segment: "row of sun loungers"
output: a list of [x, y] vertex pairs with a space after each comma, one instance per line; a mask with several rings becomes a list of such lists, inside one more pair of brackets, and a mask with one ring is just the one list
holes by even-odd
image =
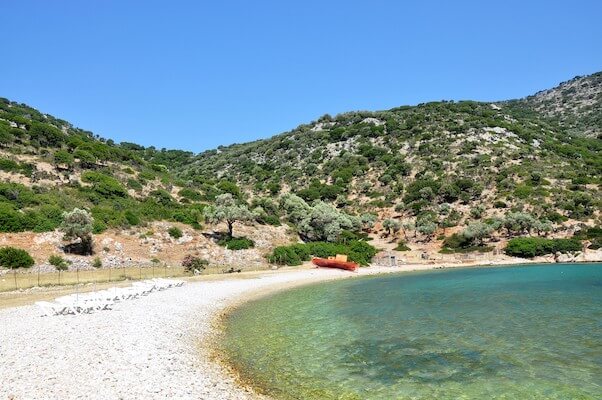
[[127, 300], [136, 299], [149, 294], [155, 291], [159, 291], [174, 287], [179, 287], [184, 284], [184, 280], [166, 279], [159, 278], [132, 283], [132, 286], [123, 288], [113, 287], [106, 290], [80, 294], [73, 294], [56, 298], [54, 302], [40, 301], [35, 303], [42, 311], [46, 316], [88, 313], [103, 310], [110, 310], [115, 303]]

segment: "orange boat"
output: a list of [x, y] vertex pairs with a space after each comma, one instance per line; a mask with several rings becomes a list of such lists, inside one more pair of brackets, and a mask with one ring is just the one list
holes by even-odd
[[320, 267], [336, 268], [351, 271], [355, 271], [359, 266], [357, 263], [339, 260], [332, 258], [327, 259], [321, 258], [312, 258], [312, 263]]

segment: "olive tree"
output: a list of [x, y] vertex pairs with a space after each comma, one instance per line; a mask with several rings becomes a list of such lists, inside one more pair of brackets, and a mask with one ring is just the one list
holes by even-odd
[[289, 221], [296, 224], [305, 219], [311, 210], [311, 206], [310, 206], [300, 197], [294, 194], [289, 194], [284, 195], [281, 199], [281, 206], [283, 210], [284, 210]]
[[537, 225], [537, 221], [531, 214], [522, 212], [517, 212], [513, 213], [508, 213], [505, 217], [503, 221], [503, 225], [506, 229], [509, 235], [515, 234], [530, 233], [532, 229]]
[[93, 226], [93, 219], [88, 211], [76, 208], [71, 211], [63, 213], [63, 221], [59, 229], [64, 233], [63, 240], [73, 242], [69, 247], [73, 251], [84, 255], [88, 255], [92, 254], [93, 250], [92, 232]]
[[491, 235], [494, 230], [493, 226], [480, 222], [473, 222], [466, 227], [462, 233], [462, 235], [472, 243], [479, 246], [483, 244], [483, 240]]
[[389, 218], [384, 220], [382, 225], [383, 227], [387, 232], [387, 234], [392, 234], [390, 233], [396, 234], [401, 229], [401, 225], [400, 221], [393, 219]]
[[437, 226], [436, 223], [431, 221], [425, 220], [426, 221], [421, 221], [417, 223], [416, 227], [416, 231], [421, 234], [425, 236], [428, 239], [430, 239], [436, 230]]
[[377, 219], [377, 215], [369, 213], [365, 213], [360, 216], [360, 218], [362, 225], [362, 229], [367, 230], [371, 230], [374, 226]]
[[312, 207], [307, 215], [297, 225], [300, 236], [307, 240], [314, 241], [326, 241], [333, 242], [337, 241], [339, 237], [344, 230], [354, 230], [359, 229], [359, 219], [353, 218], [346, 214], [339, 211], [332, 205], [319, 201]]
[[225, 222], [227, 224], [228, 232], [228, 237], [232, 239], [233, 233], [233, 226], [235, 222], [245, 222], [254, 220], [255, 216], [248, 208], [246, 205], [237, 203], [232, 194], [226, 193], [216, 197], [215, 204], [204, 209], [204, 215], [207, 221], [213, 223]]

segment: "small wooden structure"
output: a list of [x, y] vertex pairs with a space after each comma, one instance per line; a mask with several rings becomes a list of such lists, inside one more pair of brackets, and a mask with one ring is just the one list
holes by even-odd
[[328, 260], [334, 260], [342, 262], [347, 262], [348, 260], [348, 256], [344, 254], [336, 254], [336, 256], [330, 256], [329, 255]]

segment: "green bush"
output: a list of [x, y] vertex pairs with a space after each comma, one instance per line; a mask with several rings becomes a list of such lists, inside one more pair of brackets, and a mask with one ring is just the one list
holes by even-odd
[[276, 226], [280, 226], [281, 225], [280, 218], [276, 215], [265, 214], [257, 218], [257, 222], [261, 224]]
[[129, 180], [128, 178], [127, 184], [128, 188], [135, 190], [135, 191], [139, 191], [143, 189], [143, 185], [138, 181], [136, 179], [130, 178]]
[[63, 165], [72, 166], [74, 163], [74, 156], [70, 153], [64, 150], [58, 150], [54, 153], [53, 157], [54, 163], [58, 165]]
[[252, 240], [245, 237], [239, 238], [232, 238], [221, 240], [217, 243], [223, 246], [230, 250], [240, 250], [252, 248], [254, 247], [254, 243]]
[[168, 229], [168, 234], [173, 238], [178, 239], [182, 237], [183, 236], [183, 232], [177, 227], [172, 227]]
[[202, 200], [202, 196], [201, 195], [198, 191], [188, 188], [182, 188], [178, 193], [179, 196], [193, 201], [198, 201]]
[[304, 244], [295, 244], [293, 245], [276, 247], [273, 251], [268, 257], [268, 261], [273, 264], [285, 265], [294, 266], [301, 265], [303, 261], [310, 261], [310, 254], [308, 246]]
[[193, 272], [196, 270], [200, 271], [204, 270], [209, 263], [207, 260], [191, 255], [187, 255], [183, 260], [181, 264], [185, 269], [186, 272]]
[[269, 263], [284, 265], [299, 265], [304, 261], [308, 261], [311, 256], [326, 258], [330, 256], [336, 256], [336, 254], [346, 254], [349, 260], [364, 266], [368, 265], [376, 253], [376, 248], [364, 241], [353, 241], [347, 244], [323, 242], [312, 242], [287, 246], [282, 246], [275, 248], [273, 252], [268, 256]]
[[33, 165], [24, 163], [19, 163], [10, 159], [0, 158], [0, 170], [3, 170], [7, 172], [11, 172], [20, 173], [28, 176], [32, 174], [33, 170]]
[[99, 257], [95, 257], [92, 263], [92, 267], [96, 268], [97, 269], [102, 267], [102, 261]]
[[12, 247], [4, 247], [0, 249], [0, 266], [6, 268], [12, 269], [21, 268], [28, 268], [34, 265], [34, 261], [27, 251], [20, 249]]
[[508, 255], [518, 257], [527, 258], [560, 252], [562, 253], [582, 251], [582, 244], [580, 240], [574, 239], [551, 239], [532, 237], [513, 238], [508, 242], [504, 252]]
[[394, 250], [399, 251], [410, 251], [411, 249], [411, 248], [407, 246], [406, 242], [402, 240], [403, 241], [399, 241], [398, 244]]
[[58, 255], [51, 255], [48, 260], [49, 264], [53, 265], [57, 270], [66, 270], [69, 264], [67, 260], [66, 260], [62, 257]]
[[122, 197], [127, 197], [128, 195], [126, 190], [115, 178], [99, 172], [91, 171], [87, 171], [83, 173], [81, 178], [83, 182], [91, 183], [93, 190], [103, 197], [105, 198]]
[[140, 220], [139, 216], [130, 210], [126, 210], [124, 214], [124, 216], [127, 221], [129, 225], [135, 226], [140, 224]]

